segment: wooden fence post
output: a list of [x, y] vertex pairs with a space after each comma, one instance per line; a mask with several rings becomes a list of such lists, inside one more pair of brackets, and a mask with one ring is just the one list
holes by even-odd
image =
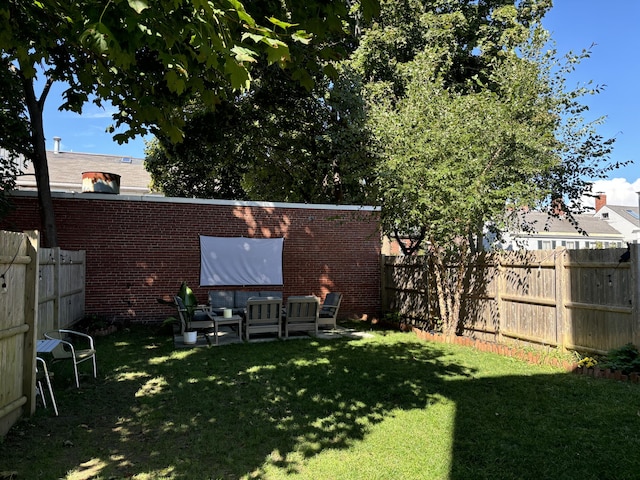
[[381, 299], [381, 303], [382, 315], [388, 310], [387, 283], [387, 278], [386, 255], [381, 253], [381, 286], [380, 285], [381, 290], [380, 295]]
[[640, 245], [637, 240], [636, 242], [629, 244], [630, 254], [630, 262], [632, 293], [631, 291], [632, 313], [632, 341], [635, 346], [640, 347], [640, 306], [638, 302], [640, 302]]
[[556, 342], [562, 351], [566, 351], [567, 322], [565, 306], [566, 286], [567, 285], [566, 276], [569, 274], [565, 268], [565, 258], [567, 254], [567, 250], [563, 247], [558, 247], [554, 257], [555, 297], [555, 312], [556, 334]]
[[499, 343], [504, 343], [504, 338], [502, 332], [504, 327], [503, 323], [505, 318], [502, 297], [506, 290], [506, 286], [505, 269], [502, 255], [496, 255], [495, 270], [496, 279], [495, 284], [496, 291], [495, 292], [495, 298], [498, 322], [497, 329], [498, 332], [497, 339]]
[[26, 266], [25, 270], [24, 291], [24, 322], [28, 325], [29, 329], [24, 336], [24, 358], [23, 391], [27, 398], [26, 407], [30, 415], [34, 414], [36, 407], [35, 389], [36, 385], [35, 366], [37, 332], [38, 297], [39, 279], [39, 257], [38, 253], [39, 245], [39, 233], [36, 231], [25, 232], [26, 256], [30, 257], [30, 261]]

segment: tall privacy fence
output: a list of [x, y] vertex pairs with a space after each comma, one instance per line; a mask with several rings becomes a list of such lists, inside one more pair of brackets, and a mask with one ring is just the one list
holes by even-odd
[[36, 341], [47, 330], [69, 326], [84, 315], [84, 252], [73, 252], [39, 247], [39, 235], [36, 231], [21, 233], [0, 231], [0, 436], [4, 435], [23, 413], [31, 414], [35, 409], [35, 373]]
[[[602, 353], [629, 343], [640, 345], [640, 261], [638, 255], [638, 244], [631, 244], [628, 249], [568, 250], [561, 248], [551, 251], [508, 252], [483, 256], [474, 265], [464, 296], [462, 316], [465, 320], [464, 336], [505, 343], [509, 341], [543, 345], [591, 353]], [[427, 329], [435, 328], [438, 320], [438, 306], [432, 265], [428, 256], [410, 257], [384, 257], [382, 259], [382, 305], [385, 312], [395, 312], [409, 323]]]

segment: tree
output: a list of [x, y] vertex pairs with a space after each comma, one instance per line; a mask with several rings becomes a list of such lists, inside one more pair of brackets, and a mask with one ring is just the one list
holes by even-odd
[[[148, 132], [162, 133], [175, 141], [181, 138], [185, 118], [180, 109], [196, 96], [207, 105], [213, 105], [230, 92], [246, 90], [251, 83], [250, 66], [263, 54], [269, 63], [287, 64], [292, 61], [288, 42], [308, 43], [313, 35], [320, 38], [342, 28], [342, 21], [349, 13], [341, 0], [297, 2], [294, 10], [305, 9], [314, 14], [316, 21], [308, 23], [309, 31], [296, 30], [292, 24], [270, 17], [265, 26], [257, 23], [238, 0], [218, 0], [211, 2], [192, 0], [158, 0], [151, 4], [144, 0], [116, 0], [105, 3], [99, 0], [43, 0], [36, 2], [28, 0], [11, 0], [0, 8], [2, 62], [16, 70], [15, 80], [21, 86], [21, 98], [28, 117], [29, 160], [34, 163], [45, 242], [52, 247], [58, 244], [49, 183], [42, 115], [43, 106], [52, 82], [61, 81], [68, 83], [61, 108], [79, 112], [89, 99], [100, 105], [107, 100], [118, 110], [113, 119], [114, 138], [120, 142]], [[39, 96], [33, 88], [38, 67], [47, 80]], [[295, 75], [304, 82], [306, 70], [315, 68], [313, 62], [307, 65], [296, 64]], [[362, 2], [364, 11], [375, 9], [375, 0]], [[12, 78], [2, 75], [2, 82]]]
[[314, 79], [314, 86], [310, 91], [298, 85], [287, 72], [278, 68], [267, 68], [261, 71], [246, 94], [223, 102], [212, 111], [199, 111], [190, 117], [185, 128], [185, 141], [177, 144], [163, 137], [147, 151], [146, 166], [154, 182], [166, 195], [314, 203], [364, 203], [373, 177], [373, 163], [367, 152], [369, 134], [365, 124], [365, 111], [357, 79], [345, 69], [332, 80], [318, 74]]
[[[291, 54], [305, 64], [321, 57], [320, 67], [300, 75], [295, 71], [282, 69], [259, 61], [252, 71], [254, 78], [250, 89], [242, 95], [230, 95], [212, 110], [198, 103], [190, 109], [185, 130], [185, 141], [178, 144], [163, 135], [147, 152], [146, 167], [151, 173], [155, 186], [166, 194], [188, 196], [279, 201], [338, 203], [363, 203], [372, 177], [372, 161], [367, 155], [368, 135], [365, 123], [365, 113], [358, 78], [339, 62], [357, 46], [358, 10], [349, 15], [348, 27], [308, 46], [291, 45]], [[313, 29], [317, 19], [309, 16], [310, 11], [297, 11], [292, 4], [283, 4], [278, 16], [300, 22], [302, 27]], [[267, 2], [257, 2], [249, 6], [252, 15], [259, 18]], [[208, 127], [213, 121], [218, 127], [214, 129]]]
[[[605, 162], [613, 141], [602, 139], [581, 117], [580, 97], [598, 90], [564, 91], [563, 70], [558, 70], [556, 52], [543, 52], [548, 36], [538, 24], [549, 2], [456, 2], [458, 9], [430, 9], [432, 2], [404, 2], [414, 10], [397, 12], [383, 3], [382, 18], [392, 22], [408, 17], [422, 21], [417, 46], [408, 54], [399, 55], [397, 45], [406, 46], [409, 36], [395, 37], [392, 32], [407, 31], [390, 24], [375, 26], [355, 58], [364, 77], [372, 80], [368, 86], [371, 125], [376, 137], [380, 161], [377, 177], [384, 233], [398, 237], [409, 236], [412, 243], [402, 246], [407, 254], [428, 250], [434, 263], [440, 318], [446, 334], [458, 333], [464, 328], [463, 299], [471, 277], [474, 257], [481, 249], [484, 230], [488, 227], [498, 234], [508, 228], [509, 214], [523, 207], [544, 207], [557, 213], [557, 207], [571, 215], [572, 200], [583, 194], [588, 183], [583, 176], [603, 173], [608, 167]], [[392, 71], [378, 67], [385, 64], [393, 65]], [[382, 55], [381, 43], [391, 45]], [[569, 65], [580, 59], [571, 55]]]

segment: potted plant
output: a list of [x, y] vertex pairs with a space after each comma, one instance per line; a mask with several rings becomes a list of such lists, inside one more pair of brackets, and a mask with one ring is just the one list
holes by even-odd
[[[184, 306], [184, 310], [178, 315], [183, 317], [184, 321], [184, 327], [182, 324], [182, 319], [171, 316], [166, 319], [162, 324], [168, 324], [177, 325], [181, 331], [183, 338], [183, 342], [186, 344], [195, 344], [197, 340], [197, 332], [195, 329], [191, 329], [190, 326], [194, 316], [194, 312], [197, 307], [197, 300], [191, 288], [183, 281], [179, 290], [176, 296], [180, 298]], [[176, 308], [181, 308], [178, 304]]]

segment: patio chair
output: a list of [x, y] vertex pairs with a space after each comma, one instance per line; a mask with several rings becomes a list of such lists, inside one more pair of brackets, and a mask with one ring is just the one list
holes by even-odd
[[318, 323], [320, 328], [327, 326], [335, 329], [337, 325], [337, 315], [343, 297], [342, 293], [332, 292], [327, 294], [320, 310]]
[[272, 297], [250, 297], [247, 301], [245, 323], [245, 340], [249, 341], [252, 334], [274, 333], [281, 339], [282, 298]]
[[174, 296], [174, 301], [176, 305], [180, 321], [181, 336], [187, 330], [205, 331], [207, 332], [214, 327], [212, 320], [209, 315], [204, 306], [195, 306], [190, 310], [185, 306], [184, 302], [180, 296]]
[[319, 298], [312, 296], [290, 296], [287, 300], [286, 316], [284, 322], [285, 338], [288, 338], [290, 332], [311, 332], [318, 333], [318, 323], [320, 307], [320, 303]]
[[43, 386], [43, 382], [46, 384], [50, 399], [56, 416], [59, 416], [57, 405], [53, 391], [50, 378], [50, 374], [47, 368], [45, 360], [43, 358], [36, 356], [36, 394], [40, 396], [43, 405], [46, 409], [47, 405], [45, 395], [45, 391]]
[[72, 361], [74, 370], [76, 386], [79, 389], [79, 382], [78, 365], [86, 361], [92, 361], [93, 367], [93, 377], [97, 378], [96, 352], [93, 338], [88, 334], [66, 329], [60, 329], [51, 331], [45, 333], [44, 337], [48, 339], [56, 339], [61, 342], [50, 352], [53, 358], [53, 362], [68, 360]]

